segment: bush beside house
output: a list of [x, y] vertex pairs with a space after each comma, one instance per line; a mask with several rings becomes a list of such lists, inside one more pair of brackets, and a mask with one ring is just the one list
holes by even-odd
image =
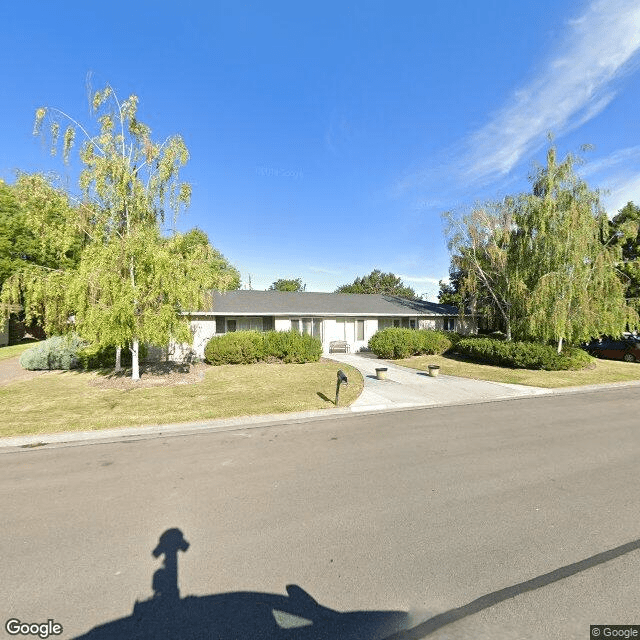
[[393, 359], [400, 359], [415, 355], [429, 354], [430, 355], [443, 353], [452, 347], [453, 341], [447, 333], [429, 330], [419, 330], [396, 328], [388, 328], [379, 331], [371, 337], [368, 344], [369, 348], [380, 358]]
[[282, 332], [270, 331], [266, 332], [248, 331], [238, 331], [211, 338], [205, 348], [205, 361], [212, 365], [233, 364], [249, 364], [261, 361], [270, 361], [274, 360], [289, 363], [317, 362], [322, 354], [322, 342], [317, 338], [292, 331]]

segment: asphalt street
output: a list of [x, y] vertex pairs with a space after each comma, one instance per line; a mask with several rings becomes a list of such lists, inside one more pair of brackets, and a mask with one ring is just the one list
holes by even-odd
[[51, 445], [38, 448], [0, 449], [0, 577], [1, 637], [13, 637], [4, 628], [6, 619], [63, 625], [62, 638], [152, 637], [269, 638], [589, 638], [589, 624], [640, 624], [640, 442], [637, 388], [622, 388], [554, 396], [530, 397], [471, 405], [414, 409], [376, 414], [345, 414], [314, 420], [218, 431]]

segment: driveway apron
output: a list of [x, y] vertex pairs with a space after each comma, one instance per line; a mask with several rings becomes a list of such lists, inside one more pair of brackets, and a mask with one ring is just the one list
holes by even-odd
[[[463, 404], [544, 394], [548, 394], [550, 390], [542, 388], [493, 382], [443, 375], [432, 377], [426, 372], [399, 366], [371, 355], [349, 354], [330, 354], [330, 359], [350, 365], [359, 370], [364, 380], [364, 388], [362, 394], [351, 406], [352, 411], [361, 411], [409, 407]], [[376, 368], [387, 367], [386, 379], [380, 380], [376, 378]]]

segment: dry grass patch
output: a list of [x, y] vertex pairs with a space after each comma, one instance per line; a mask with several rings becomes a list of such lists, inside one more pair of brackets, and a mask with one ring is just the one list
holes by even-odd
[[[337, 364], [323, 361], [317, 363], [232, 365], [205, 368], [197, 380], [166, 386], [151, 386], [136, 388], [134, 383], [121, 388], [105, 385], [105, 376], [94, 372], [48, 372], [33, 380], [13, 383], [0, 388], [0, 411], [3, 415], [0, 436], [8, 436], [83, 430], [96, 430], [115, 427], [199, 421], [218, 418], [330, 408], [334, 406]], [[362, 378], [357, 370], [345, 365], [344, 369], [351, 383], [341, 391], [341, 406], [351, 404], [360, 394], [363, 386]]]
[[597, 360], [589, 367], [576, 371], [550, 371], [519, 369], [513, 369], [468, 361], [456, 356], [420, 356], [394, 361], [396, 364], [420, 370], [427, 370], [429, 364], [440, 365], [440, 374], [490, 381], [549, 388], [555, 388], [640, 380], [640, 364], [609, 360]]

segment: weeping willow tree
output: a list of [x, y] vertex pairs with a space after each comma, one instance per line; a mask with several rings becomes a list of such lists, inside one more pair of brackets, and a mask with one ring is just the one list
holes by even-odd
[[20, 173], [12, 186], [2, 185], [6, 196], [0, 204], [0, 248], [2, 272], [0, 303], [5, 317], [10, 309], [22, 308], [26, 324], [39, 323], [47, 334], [63, 334], [70, 330], [69, 317], [72, 313], [66, 293], [85, 243], [85, 239], [78, 224], [78, 212], [65, 192], [53, 186], [44, 175]]
[[139, 353], [141, 341], [164, 346], [170, 338], [190, 342], [188, 319], [179, 312], [201, 306], [206, 287], [227, 288], [231, 281], [230, 275], [221, 271], [216, 279], [202, 260], [206, 258], [206, 247], [187, 252], [178, 250], [176, 243], [162, 237], [161, 230], [169, 213], [173, 224], [190, 201], [191, 186], [180, 180], [180, 171], [190, 157], [181, 136], [171, 136], [160, 142], [153, 141], [149, 127], [138, 119], [138, 99], [134, 94], [122, 102], [109, 85], [92, 95], [91, 107], [98, 126], [95, 133], [58, 108], [44, 107], [37, 110], [34, 133], [47, 135], [54, 153], [61, 149], [64, 161], [68, 162], [76, 141], [80, 137], [79, 158], [82, 164], [79, 182], [81, 195], [78, 199], [81, 226], [89, 241], [72, 282], [67, 283], [67, 305], [75, 312], [75, 326], [80, 335], [100, 345], [117, 345], [118, 349], [128, 346], [132, 355], [132, 379], [139, 379]]
[[519, 314], [514, 329], [519, 336], [546, 342], [555, 341], [560, 352], [564, 341], [572, 343], [602, 334], [620, 334], [629, 322], [637, 321], [636, 313], [625, 302], [624, 287], [616, 271], [616, 265], [620, 260], [619, 249], [606, 241], [609, 236], [607, 217], [600, 204], [598, 192], [589, 189], [588, 185], [576, 175], [574, 169], [575, 159], [570, 153], [559, 163], [556, 158], [556, 148], [548, 149], [546, 166], [538, 169], [532, 178], [534, 192], [523, 200], [514, 215], [515, 228], [510, 242], [509, 263], [516, 287], [520, 288], [525, 305], [524, 312]]

